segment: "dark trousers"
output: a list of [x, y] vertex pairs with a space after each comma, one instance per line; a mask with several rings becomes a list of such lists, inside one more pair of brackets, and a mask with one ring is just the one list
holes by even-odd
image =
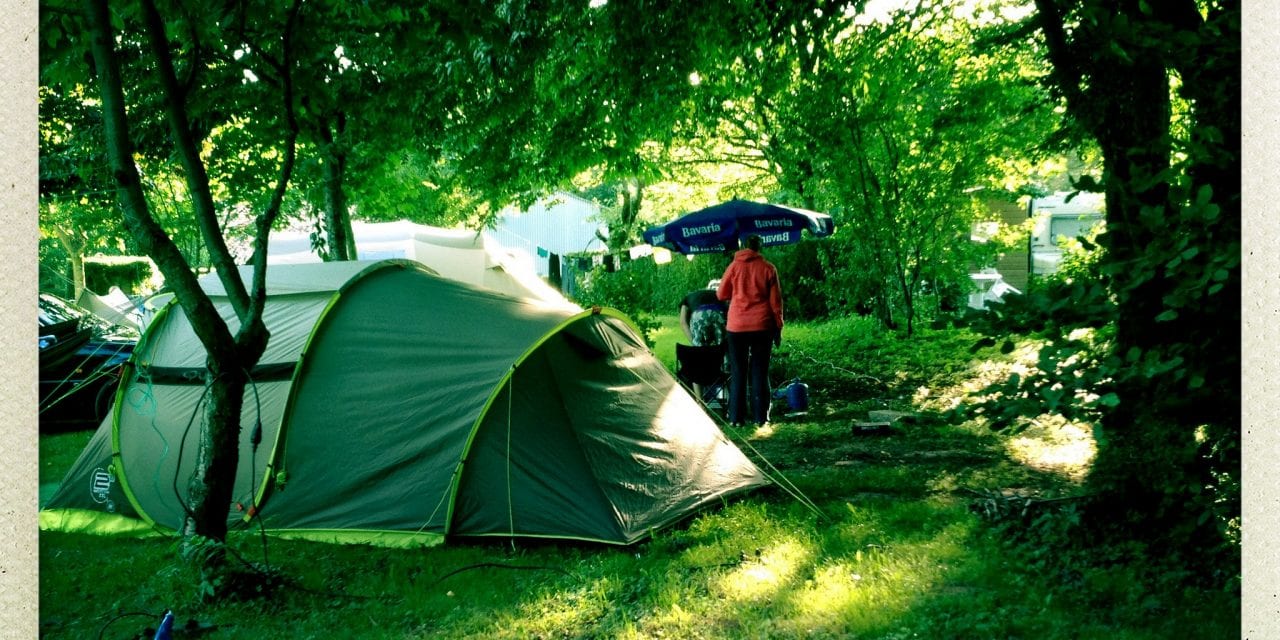
[[767, 422], [771, 398], [768, 377], [772, 346], [773, 331], [758, 331], [754, 332], [728, 332], [728, 351], [731, 375], [729, 405], [729, 422], [740, 425], [746, 412], [748, 385], [750, 390], [750, 405], [754, 423], [761, 424]]

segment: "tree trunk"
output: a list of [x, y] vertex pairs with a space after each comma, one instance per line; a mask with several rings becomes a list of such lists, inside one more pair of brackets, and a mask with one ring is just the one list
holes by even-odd
[[54, 232], [62, 245], [67, 252], [72, 274], [72, 300], [78, 300], [86, 285], [84, 258], [83, 254], [86, 244], [83, 235], [75, 231], [69, 233], [60, 228], [55, 227]]
[[903, 313], [906, 321], [906, 334], [908, 338], [912, 337], [914, 333], [914, 319], [916, 314], [915, 299], [912, 291], [909, 288], [904, 291], [904, 309]]
[[325, 182], [326, 220], [325, 225], [328, 235], [329, 260], [338, 261], [354, 260], [356, 256], [354, 241], [352, 234], [347, 200], [343, 184], [346, 158], [344, 154], [334, 149], [331, 145], [325, 166]]
[[205, 416], [205, 428], [201, 428], [195, 470], [187, 483], [192, 511], [185, 526], [186, 539], [192, 535], [215, 540], [226, 539], [228, 508], [232, 501], [235, 473], [237, 468], [244, 394], [247, 380], [243, 368], [237, 367], [224, 368], [211, 361], [207, 380], [209, 401]]
[[328, 236], [328, 260], [337, 261], [357, 260], [357, 251], [354, 240], [349, 212], [349, 205], [344, 186], [347, 157], [346, 149], [343, 147], [346, 122], [345, 114], [339, 112], [335, 117], [334, 132], [327, 123], [321, 126], [320, 135], [324, 142], [325, 157], [324, 168], [325, 175], [324, 186], [326, 209], [325, 225]]
[[[1122, 363], [1114, 381], [1119, 405], [1102, 419], [1103, 442], [1089, 482], [1099, 499], [1094, 520], [1122, 526], [1126, 535], [1137, 533], [1165, 547], [1154, 551], [1179, 554], [1181, 561], [1227, 572], [1216, 554], [1229, 547], [1214, 514], [1233, 499], [1221, 476], [1238, 474], [1239, 398], [1239, 128], [1238, 7], [1231, 4], [1213, 17], [1221, 21], [1208, 32], [1193, 1], [1155, 3], [1145, 12], [1135, 3], [1121, 3], [1122, 21], [1108, 3], [1070, 3], [1097, 19], [1083, 20], [1067, 38], [1063, 1], [1037, 0], [1057, 83], [1062, 87], [1072, 114], [1098, 141], [1103, 153], [1107, 212], [1106, 231], [1099, 239], [1107, 251], [1105, 271], [1118, 308], [1114, 354]], [[1194, 100], [1189, 162], [1179, 168], [1171, 163], [1171, 114], [1169, 70], [1180, 67], [1184, 94]], [[1207, 184], [1216, 213], [1206, 214], [1193, 203]], [[1167, 47], [1173, 37], [1200, 44], [1199, 50]], [[1222, 284], [1217, 297], [1210, 292], [1208, 273]]]
[[[1135, 349], [1144, 354], [1166, 342], [1169, 328], [1154, 321], [1164, 308], [1163, 299], [1169, 284], [1141, 268], [1141, 262], [1157, 231], [1142, 222], [1142, 209], [1167, 211], [1167, 185], [1160, 183], [1142, 192], [1136, 191], [1132, 185], [1168, 168], [1168, 147], [1152, 149], [1150, 140], [1164, 140], [1169, 121], [1168, 82], [1163, 68], [1151, 65], [1144, 68], [1132, 68], [1111, 78], [1097, 78], [1128, 99], [1109, 101], [1103, 121], [1096, 129], [1104, 160], [1107, 216], [1106, 231], [1099, 239], [1108, 252], [1110, 290], [1116, 294], [1118, 306], [1115, 354], [1126, 354]], [[1152, 414], [1162, 399], [1150, 397], [1143, 378], [1131, 375], [1115, 389], [1122, 403], [1102, 421], [1109, 445], [1101, 449], [1091, 482], [1098, 490], [1115, 493], [1122, 501], [1145, 505], [1157, 498], [1169, 472], [1168, 463], [1152, 465], [1147, 456], [1186, 447], [1169, 439], [1191, 439], [1194, 430], [1175, 427], [1179, 419], [1167, 423]]]
[[[1144, 353], [1167, 340], [1167, 328], [1154, 322], [1162, 311], [1166, 283], [1141, 267], [1143, 258], [1159, 230], [1144, 222], [1142, 210], [1160, 211], [1159, 219], [1167, 219], [1167, 183], [1153, 178], [1169, 168], [1169, 84], [1165, 66], [1149, 54], [1130, 49], [1131, 63], [1124, 66], [1112, 57], [1105, 62], [1082, 59], [1074, 49], [1111, 41], [1115, 34], [1077, 32], [1071, 49], [1063, 38], [1055, 49], [1054, 34], [1062, 34], [1061, 2], [1039, 0], [1043, 15], [1055, 22], [1047, 27], [1053, 61], [1076, 117], [1088, 128], [1103, 150], [1107, 231], [1098, 239], [1107, 251], [1107, 276], [1119, 308], [1115, 352], [1122, 357], [1132, 349]], [[1193, 435], [1178, 428], [1151, 415], [1161, 399], [1150, 398], [1141, 376], [1128, 376], [1116, 385], [1121, 404], [1102, 419], [1107, 446], [1102, 446], [1090, 482], [1096, 492], [1110, 497], [1114, 510], [1160, 510], [1159, 497], [1170, 462], [1150, 459], [1182, 446], [1173, 440]], [[1088, 90], [1078, 92], [1083, 77], [1088, 80]]]
[[883, 291], [876, 295], [874, 301], [876, 315], [883, 326], [889, 329], [896, 329], [898, 325], [894, 317], [893, 308], [893, 300], [894, 296], [890, 293]]
[[83, 254], [79, 252], [69, 254], [69, 260], [71, 265], [73, 288], [73, 300], [79, 300], [80, 296], [87, 286], [86, 281], [85, 263]]
[[301, 2], [295, 0], [285, 31], [285, 102], [290, 123], [282, 170], [270, 207], [257, 220], [258, 243], [253, 259], [255, 267], [252, 295], [241, 281], [218, 228], [198, 146], [186, 116], [186, 107], [172, 67], [163, 21], [151, 0], [143, 0], [142, 13], [160, 76], [170, 134], [186, 167], [198, 169], [189, 172], [195, 218], [199, 219], [202, 239], [211, 253], [241, 326], [234, 337], [173, 240], [152, 216], [134, 159], [120, 69], [106, 0], [85, 0], [90, 46], [102, 106], [106, 151], [122, 206], [124, 222], [141, 251], [155, 261], [207, 354], [209, 395], [200, 442], [196, 472], [189, 484], [190, 510], [183, 532], [218, 542], [202, 554], [203, 570], [219, 572], [223, 564], [223, 546], [227, 531], [226, 520], [238, 462], [241, 413], [247, 372], [264, 353], [269, 335], [261, 317], [265, 298], [265, 237], [278, 213], [293, 168], [297, 126], [292, 117], [291, 86], [288, 80], [289, 39]]
[[621, 192], [623, 201], [621, 206], [619, 228], [610, 233], [611, 246], [612, 250], [624, 250], [633, 243], [635, 226], [643, 201], [645, 184], [638, 178], [630, 178], [623, 181]]
[[[125, 224], [142, 250], [155, 261], [209, 355], [207, 361], [221, 373], [241, 370], [236, 342], [211, 301], [203, 292], [189, 266], [173, 242], [151, 215], [133, 159], [118, 62], [113, 50], [106, 0], [87, 0], [86, 5], [91, 27], [91, 46], [98, 75], [109, 158], [121, 198]], [[231, 400], [225, 387], [210, 398], [203, 437], [216, 444], [234, 438], [239, 426], [238, 403], [233, 410], [227, 405]], [[201, 529], [220, 542], [225, 539], [225, 512], [228, 502], [216, 503], [209, 501], [231, 491], [231, 484], [221, 488], [215, 484], [223, 478], [219, 469], [209, 479], [215, 485], [193, 497], [191, 507], [193, 514], [208, 514], [222, 508], [222, 513], [211, 522], [197, 520]], [[217, 463], [234, 468], [239, 448], [231, 447]], [[214, 382], [215, 386], [234, 382], [236, 373]], [[232, 410], [236, 411], [234, 423], [227, 419]]]

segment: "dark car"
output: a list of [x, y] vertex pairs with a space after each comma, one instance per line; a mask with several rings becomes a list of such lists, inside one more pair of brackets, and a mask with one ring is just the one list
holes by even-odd
[[123, 366], [130, 356], [139, 338], [138, 332], [131, 328], [113, 324], [74, 304], [51, 294], [39, 294], [39, 422], [41, 431], [95, 428], [111, 409]]

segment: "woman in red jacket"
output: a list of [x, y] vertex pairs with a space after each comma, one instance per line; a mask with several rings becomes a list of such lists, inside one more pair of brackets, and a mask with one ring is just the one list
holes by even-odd
[[745, 411], [748, 381], [745, 374], [749, 372], [752, 417], [757, 425], [764, 425], [768, 420], [770, 393], [768, 375], [772, 348], [780, 344], [783, 324], [783, 302], [776, 268], [759, 254], [762, 242], [758, 234], [746, 238], [745, 247], [736, 253], [733, 261], [725, 271], [717, 291], [717, 298], [730, 302], [726, 327], [731, 376], [730, 389], [729, 420], [735, 426], [741, 425]]

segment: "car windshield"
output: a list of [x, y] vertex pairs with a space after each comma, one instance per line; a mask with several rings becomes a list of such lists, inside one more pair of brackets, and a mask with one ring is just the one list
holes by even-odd
[[42, 328], [78, 319], [85, 313], [76, 309], [67, 302], [48, 294], [41, 294], [39, 308], [39, 323]]
[[39, 297], [38, 317], [41, 330], [60, 324], [78, 320], [80, 327], [89, 329], [95, 339], [117, 341], [136, 341], [139, 337], [138, 332], [132, 328], [113, 324], [86, 310], [54, 295], [41, 293]]

